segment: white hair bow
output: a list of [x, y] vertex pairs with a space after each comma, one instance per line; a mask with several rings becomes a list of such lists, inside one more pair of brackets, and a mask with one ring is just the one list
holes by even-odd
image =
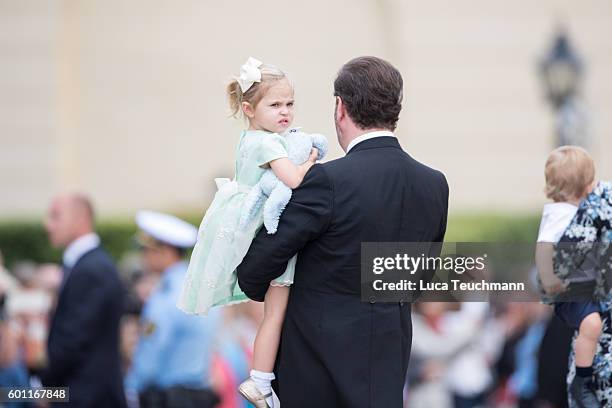
[[240, 71], [240, 75], [237, 79], [243, 93], [249, 90], [254, 83], [261, 81], [261, 70], [258, 68], [264, 63], [252, 57], [249, 57], [246, 63], [242, 65]]

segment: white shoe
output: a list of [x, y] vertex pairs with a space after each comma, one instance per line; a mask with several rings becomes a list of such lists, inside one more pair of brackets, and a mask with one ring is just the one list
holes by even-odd
[[239, 385], [238, 390], [241, 396], [251, 403], [257, 408], [272, 408], [266, 403], [266, 398], [270, 397], [274, 393], [269, 393], [264, 395], [260, 392], [255, 383], [251, 378], [249, 378]]
[[279, 398], [277, 396], [274, 391], [275, 390], [272, 390], [273, 406], [273, 408], [279, 408], [281, 407]]

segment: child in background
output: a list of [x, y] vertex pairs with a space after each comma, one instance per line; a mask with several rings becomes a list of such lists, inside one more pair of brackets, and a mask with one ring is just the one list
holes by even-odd
[[[594, 187], [595, 166], [592, 158], [584, 149], [574, 146], [564, 146], [551, 151], [545, 166], [546, 196], [555, 202], [544, 205], [536, 252], [536, 264], [546, 292], [553, 295], [565, 289], [560, 281], [550, 285], [553, 268], [554, 245], [558, 243], [576, 214], [579, 205]], [[579, 330], [575, 343], [576, 367], [576, 375], [570, 387], [570, 392], [580, 407], [599, 407], [591, 382], [593, 361], [602, 329], [601, 311], [599, 303], [594, 301], [583, 301], [579, 302], [555, 302], [554, 307], [555, 313], [572, 328]]]

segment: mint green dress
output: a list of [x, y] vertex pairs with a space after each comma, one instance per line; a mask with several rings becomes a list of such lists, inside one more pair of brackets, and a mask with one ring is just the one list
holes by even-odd
[[[206, 314], [210, 308], [214, 306], [233, 304], [249, 300], [237, 284], [236, 269], [246, 254], [253, 239], [263, 224], [263, 206], [243, 229], [238, 228], [244, 201], [251, 188], [259, 181], [266, 170], [270, 161], [288, 156], [285, 138], [279, 134], [260, 131], [242, 131], [236, 154], [234, 180], [224, 179], [216, 179], [218, 190], [200, 225], [197, 242], [192, 253], [186, 277], [177, 307], [187, 313], [194, 314]], [[295, 255], [289, 262], [285, 273], [270, 284], [279, 286], [287, 286], [292, 285], [296, 260]]]

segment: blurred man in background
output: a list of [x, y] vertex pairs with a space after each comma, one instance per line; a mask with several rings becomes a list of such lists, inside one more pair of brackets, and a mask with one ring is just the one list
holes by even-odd
[[18, 287], [18, 283], [17, 281], [6, 268], [4, 264], [4, 258], [2, 253], [0, 250], [0, 299], [4, 299], [7, 295]]
[[160, 276], [158, 284], [147, 300], [143, 308], [140, 324], [140, 337], [129, 373], [126, 378], [126, 387], [130, 404], [136, 406], [134, 393], [138, 393], [140, 408], [201, 408], [214, 407], [218, 401], [217, 395], [210, 389], [210, 370], [213, 338], [218, 329], [220, 317], [218, 310], [213, 310], [205, 317], [188, 315], [179, 310], [176, 306], [188, 266], [183, 259], [186, 249], [194, 246], [198, 232], [194, 226], [171, 215], [148, 211], [140, 211], [135, 218], [140, 230], [137, 237], [141, 249], [144, 266], [147, 271]]
[[63, 275], [56, 307], [52, 319], [48, 341], [48, 366], [42, 377], [43, 385], [50, 387], [69, 387], [70, 403], [60, 406], [89, 407], [126, 407], [120, 370], [119, 343], [119, 323], [123, 308], [124, 291], [116, 269], [108, 254], [100, 247], [100, 239], [94, 232], [94, 211], [89, 198], [79, 194], [67, 194], [56, 197], [51, 203], [45, 224], [51, 243], [54, 247], [65, 249], [63, 255]]

